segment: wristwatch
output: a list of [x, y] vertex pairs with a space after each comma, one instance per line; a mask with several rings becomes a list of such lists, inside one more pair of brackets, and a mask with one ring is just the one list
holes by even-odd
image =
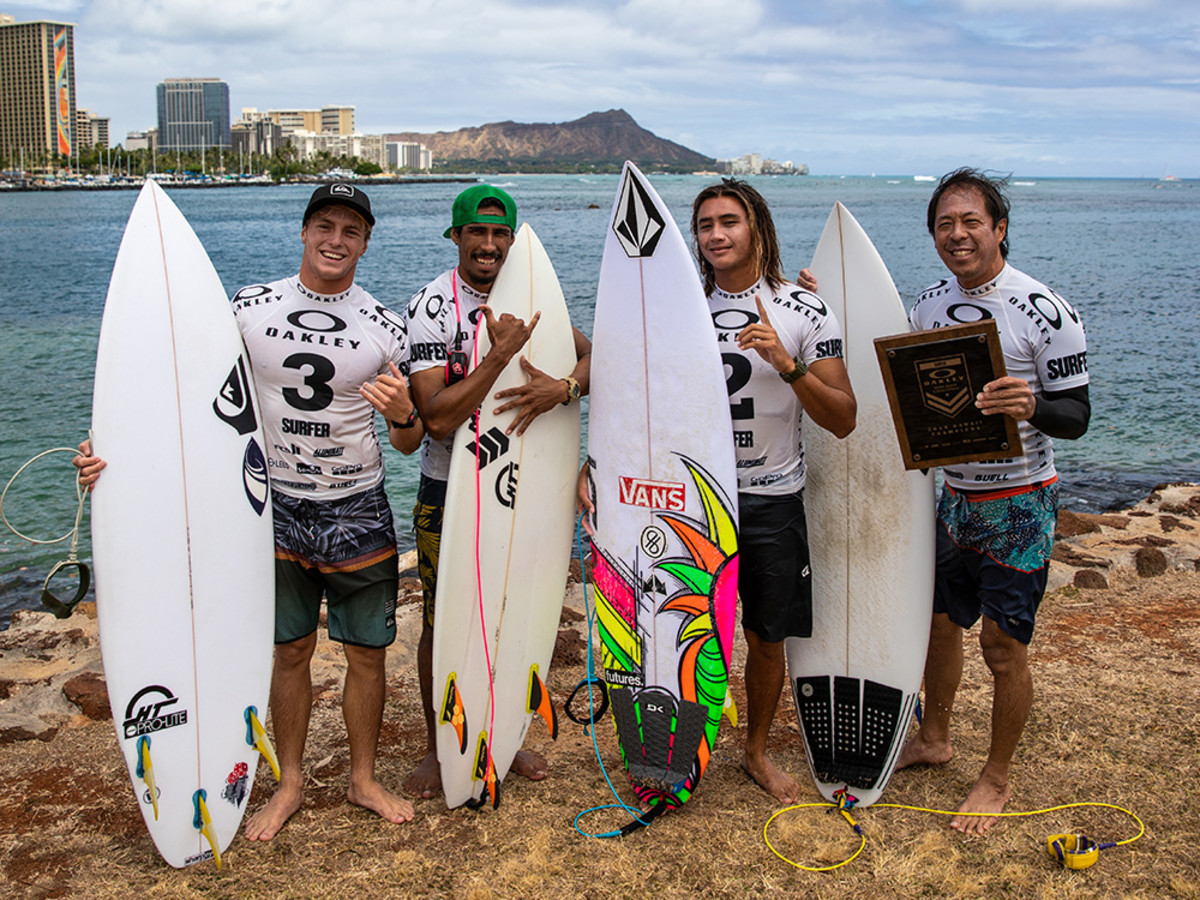
[[809, 371], [807, 365], [801, 361], [799, 357], [794, 357], [795, 368], [791, 371], [786, 373], [779, 373], [781, 378], [785, 383], [792, 384]]
[[409, 416], [403, 423], [392, 420], [389, 420], [390, 425], [399, 429], [408, 429], [414, 427], [417, 419], [417, 412], [414, 405]]
[[567, 390], [567, 399], [561, 403], [566, 406], [573, 402], [578, 401], [581, 395], [581, 388], [577, 380], [570, 376], [560, 379], [566, 382]]

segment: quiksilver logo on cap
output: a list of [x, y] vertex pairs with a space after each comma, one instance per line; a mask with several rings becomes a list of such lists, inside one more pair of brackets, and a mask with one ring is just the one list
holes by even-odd
[[648, 193], [630, 169], [626, 169], [625, 176], [612, 225], [612, 230], [629, 258], [652, 257], [665, 227], [664, 220], [655, 207]]
[[337, 183], [330, 186], [330, 195], [342, 195], [348, 197], [354, 196], [355, 190], [352, 186], [342, 183]]

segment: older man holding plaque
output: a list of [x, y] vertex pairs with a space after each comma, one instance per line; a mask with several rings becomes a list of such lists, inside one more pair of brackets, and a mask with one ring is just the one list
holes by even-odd
[[925, 707], [920, 731], [908, 742], [897, 765], [944, 764], [952, 758], [950, 723], [954, 697], [962, 676], [964, 631], [982, 617], [980, 647], [994, 681], [991, 740], [987, 762], [950, 825], [967, 834], [984, 834], [993, 827], [1011, 795], [1009, 780], [1012, 759], [1033, 701], [1032, 676], [1027, 656], [1037, 609], [1045, 589], [1056, 519], [1058, 485], [1051, 438], [1074, 439], [1086, 433], [1090, 415], [1085, 333], [1078, 312], [1055, 292], [1007, 263], [1009, 206], [1002, 183], [971, 169], [958, 169], [942, 178], [929, 203], [926, 222], [938, 253], [951, 275], [922, 293], [909, 316], [917, 331], [992, 319], [997, 326], [1008, 374], [985, 385], [974, 401], [983, 415], [1008, 415], [1018, 422], [1022, 454], [1004, 459], [947, 465], [943, 469], [945, 486], [939, 503], [934, 611], [924, 677]]

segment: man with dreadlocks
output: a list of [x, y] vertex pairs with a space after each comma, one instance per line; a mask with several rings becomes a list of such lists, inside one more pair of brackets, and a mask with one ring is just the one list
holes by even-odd
[[778, 769], [765, 752], [769, 731], [785, 679], [785, 638], [812, 636], [811, 574], [802, 491], [806, 473], [801, 423], [803, 416], [842, 439], [855, 428], [857, 406], [844, 362], [841, 327], [825, 303], [815, 294], [783, 278], [777, 235], [764, 197], [744, 181], [726, 179], [703, 190], [694, 200], [691, 229], [727, 377], [737, 461], [739, 518], [739, 593], [743, 605], [742, 627], [749, 648], [745, 674], [748, 731], [743, 765], [750, 777], [781, 803], [794, 803], [800, 789], [796, 780]]

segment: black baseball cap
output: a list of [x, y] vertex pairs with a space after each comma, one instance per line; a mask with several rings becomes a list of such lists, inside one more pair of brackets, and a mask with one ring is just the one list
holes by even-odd
[[376, 223], [372, 213], [369, 199], [363, 191], [349, 184], [338, 182], [318, 187], [313, 193], [306, 208], [302, 223], [306, 224], [315, 211], [326, 206], [335, 205], [344, 205], [361, 215], [371, 227]]

